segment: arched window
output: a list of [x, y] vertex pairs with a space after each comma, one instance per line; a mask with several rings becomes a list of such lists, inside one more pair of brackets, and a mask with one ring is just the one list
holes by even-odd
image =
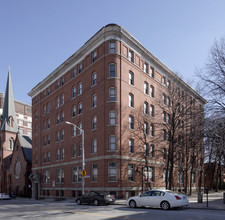
[[13, 150], [14, 148], [14, 139], [11, 137], [9, 140], [9, 150]]

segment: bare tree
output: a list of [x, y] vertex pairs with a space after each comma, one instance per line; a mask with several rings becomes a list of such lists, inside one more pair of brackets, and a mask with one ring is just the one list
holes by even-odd
[[203, 88], [204, 88], [208, 98], [207, 98], [209, 102], [210, 108], [217, 112], [223, 113], [224, 115], [225, 111], [225, 38], [221, 38], [219, 41], [215, 41], [210, 51], [208, 61], [206, 65], [202, 69], [197, 71], [197, 75], [201, 80], [203, 83]]

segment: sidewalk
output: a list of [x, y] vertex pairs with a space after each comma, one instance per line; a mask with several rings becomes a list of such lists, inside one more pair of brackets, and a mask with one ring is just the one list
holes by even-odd
[[198, 203], [198, 196], [199, 195], [195, 194], [189, 197], [189, 206], [186, 208], [195, 209], [202, 209], [217, 210], [221, 210], [225, 211], [225, 204], [223, 202], [223, 197], [224, 191], [219, 191], [221, 192], [209, 192], [208, 197], [208, 208], [207, 205], [207, 195], [205, 194], [203, 194], [203, 201], [202, 203]]
[[[209, 192], [208, 197], [208, 208], [207, 205], [207, 198], [206, 194], [203, 194], [203, 201], [202, 203], [198, 203], [198, 194], [193, 194], [193, 195], [188, 197], [189, 199], [189, 206], [184, 208], [191, 209], [199, 209], [218, 210], [225, 211], [225, 205], [223, 202], [223, 195], [224, 191], [219, 191], [221, 192]], [[126, 205], [126, 200], [121, 199], [117, 199], [119, 200], [116, 200], [115, 204], [121, 204]]]

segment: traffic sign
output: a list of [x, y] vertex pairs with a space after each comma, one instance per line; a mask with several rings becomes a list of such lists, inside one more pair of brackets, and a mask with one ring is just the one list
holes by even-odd
[[87, 173], [85, 169], [84, 168], [81, 172], [81, 174], [84, 178], [87, 174]]

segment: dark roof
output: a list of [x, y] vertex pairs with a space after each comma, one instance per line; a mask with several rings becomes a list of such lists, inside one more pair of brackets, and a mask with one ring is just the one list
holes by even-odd
[[19, 135], [19, 139], [20, 141], [21, 147], [23, 151], [25, 159], [29, 162], [32, 163], [32, 141], [31, 137], [24, 135], [20, 135], [19, 133], [18, 137]]

